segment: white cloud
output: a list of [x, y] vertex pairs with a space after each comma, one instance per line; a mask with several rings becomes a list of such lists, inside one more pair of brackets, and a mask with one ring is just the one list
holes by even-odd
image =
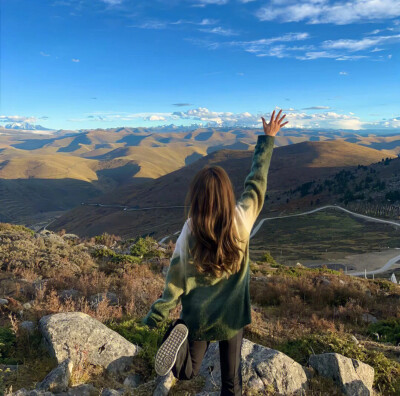
[[340, 71], [339, 74], [340, 75], [348, 75], [348, 72], [344, 71]]
[[26, 122], [31, 123], [36, 122], [36, 117], [19, 116], [17, 115], [13, 116], [9, 116], [1, 115], [0, 118], [0, 122]]
[[145, 120], [152, 121], [165, 121], [166, 119], [166, 117], [158, 115], [152, 115], [146, 118], [144, 118]]
[[257, 0], [239, 0], [240, 3], [248, 3], [256, 1]]
[[202, 7], [206, 5], [224, 5], [228, 3], [230, 1], [228, 0], [197, 0], [195, 6], [200, 6]]
[[122, 0], [100, 0], [103, 2], [111, 6], [118, 5], [122, 3], [124, 1]]
[[395, 35], [387, 36], [379, 36], [369, 37], [363, 38], [359, 40], [351, 39], [327, 40], [322, 42], [321, 46], [324, 48], [333, 49], [342, 49], [350, 51], [359, 51], [367, 49], [374, 46], [384, 44], [382, 43], [399, 42], [400, 40], [400, 34]]
[[151, 20], [152, 21], [147, 21], [137, 25], [130, 25], [127, 27], [134, 27], [144, 29], [156, 29], [154, 30], [164, 29], [167, 27], [168, 23], [168, 22], [163, 21]]
[[[248, 112], [235, 113], [229, 112], [214, 111], [204, 107], [184, 111], [156, 113], [98, 112], [87, 114], [87, 117], [82, 119], [73, 119], [68, 121], [83, 122], [87, 120], [118, 123], [125, 126], [127, 122], [135, 121], [136, 124], [141, 121], [164, 122], [179, 124], [183, 121], [191, 122], [200, 125], [220, 127], [261, 127], [261, 115], [269, 119], [270, 113], [261, 113], [255, 114]], [[286, 115], [285, 120], [289, 121], [288, 128], [310, 128], [333, 129], [355, 129], [353, 130], [381, 128], [383, 129], [400, 128], [400, 117], [379, 120], [372, 122], [364, 122], [352, 112], [341, 114], [331, 111], [327, 111], [312, 113], [302, 111], [302, 113], [292, 108], [283, 109]], [[306, 109], [326, 110], [328, 106], [313, 106]], [[27, 117], [20, 117], [20, 121], [24, 121], [30, 119]], [[17, 116], [12, 119], [7, 119], [7, 121], [15, 121]]]
[[328, 106], [313, 106], [309, 107], [303, 108], [303, 110], [317, 110], [330, 109], [330, 107]]
[[216, 24], [219, 21], [215, 19], [203, 18], [202, 20], [196, 21], [181, 19], [172, 22], [168, 21], [158, 20], [150, 20], [142, 22], [139, 24], [132, 25], [128, 25], [128, 27], [132, 27], [146, 29], [153, 29], [157, 30], [164, 29], [168, 28], [169, 26], [186, 25], [208, 26]]
[[204, 18], [199, 22], [188, 20], [183, 20], [181, 19], [174, 22], [169, 23], [173, 25], [188, 24], [203, 26], [206, 26], [215, 24], [219, 21], [215, 19]]
[[80, 60], [75, 58], [70, 59], [73, 60], [71, 61], [77, 63], [80, 62]]
[[[223, 44], [231, 46], [238, 46], [243, 48], [247, 52], [253, 53], [259, 56], [272, 56], [281, 57], [286, 56], [286, 51], [290, 51], [293, 50], [293, 47], [287, 47], [282, 45], [273, 47], [270, 46], [274, 43], [281, 42], [288, 42], [304, 40], [309, 38], [309, 34], [305, 32], [296, 32], [294, 33], [287, 33], [282, 35], [268, 38], [249, 41], [233, 41]], [[296, 50], [300, 47], [294, 47]]]
[[351, 1], [307, 0], [300, 0], [295, 2], [290, 0], [273, 0], [268, 5], [259, 9], [256, 14], [259, 19], [263, 21], [270, 21], [276, 19], [283, 22], [296, 22], [305, 21], [310, 24], [323, 23], [331, 23], [340, 25], [358, 22], [369, 22], [375, 20], [382, 20], [394, 18], [400, 16], [400, 2], [397, 0], [355, 0]]
[[50, 54], [48, 54], [42, 51], [40, 51], [40, 55], [42, 55], [44, 57], [50, 57]]
[[367, 129], [374, 128], [386, 128], [390, 129], [395, 128], [400, 128], [400, 115], [399, 117], [395, 117], [387, 120], [381, 120], [373, 122], [364, 123], [364, 127]]
[[[279, 36], [247, 41], [213, 41], [197, 39], [191, 39], [194, 43], [205, 47], [209, 49], [217, 49], [223, 47], [240, 47], [247, 52], [252, 53], [258, 57], [294, 58], [300, 60], [313, 60], [322, 58], [333, 59], [337, 61], [351, 61], [363, 59], [380, 60], [385, 60], [382, 56], [374, 57], [370, 54], [384, 50], [375, 46], [400, 42], [400, 34], [381, 36], [364, 37], [360, 39], [348, 39], [326, 40], [321, 43], [296, 45], [292, 42], [306, 40], [312, 38], [308, 32], [291, 32]], [[235, 33], [231, 30], [225, 31], [218, 27], [212, 29], [200, 29], [204, 31], [229, 35]], [[354, 52], [369, 51], [364, 53], [355, 55]], [[375, 47], [371, 51], [370, 47]], [[387, 59], [391, 59], [390, 55]], [[292, 44], [285, 44], [288, 42]]]
[[238, 33], [230, 29], [225, 29], [219, 26], [217, 27], [205, 29], [199, 29], [200, 31], [215, 34], [225, 36], [231, 36], [238, 35]]

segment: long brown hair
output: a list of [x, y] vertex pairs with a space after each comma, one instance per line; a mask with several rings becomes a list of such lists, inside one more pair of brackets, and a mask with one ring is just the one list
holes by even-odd
[[196, 174], [191, 183], [186, 199], [185, 205], [191, 207], [185, 217], [191, 217], [191, 227], [195, 240], [194, 246], [191, 250], [197, 270], [201, 273], [221, 277], [224, 273], [231, 274], [238, 272], [240, 268], [240, 251], [244, 252], [239, 243], [244, 241], [240, 239], [234, 223], [235, 209], [235, 198], [230, 178], [224, 169], [219, 166], [206, 166]]

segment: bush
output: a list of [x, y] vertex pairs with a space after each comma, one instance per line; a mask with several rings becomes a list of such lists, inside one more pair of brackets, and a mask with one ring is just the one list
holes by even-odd
[[141, 258], [161, 257], [162, 254], [157, 248], [158, 245], [156, 240], [150, 237], [144, 237], [146, 238], [139, 237], [131, 248], [130, 253], [133, 256]]
[[0, 363], [7, 364], [13, 364], [17, 363], [14, 358], [13, 353], [15, 349], [16, 343], [16, 337], [12, 330], [9, 328], [4, 327], [0, 327]]
[[108, 327], [115, 331], [132, 343], [139, 345], [142, 349], [139, 355], [141, 357], [146, 361], [149, 369], [153, 370], [154, 364], [154, 358], [158, 349], [160, 346], [164, 335], [170, 323], [171, 322], [167, 322], [154, 329], [140, 323], [139, 320], [130, 319], [118, 323], [112, 322], [108, 324]]
[[378, 321], [380, 322], [370, 324], [367, 331], [369, 335], [373, 335], [375, 333], [379, 333], [379, 341], [384, 342], [389, 342], [398, 345], [400, 342], [400, 318], [393, 318], [393, 319]]
[[269, 251], [266, 251], [264, 255], [262, 256], [261, 261], [269, 263], [275, 265], [277, 264], [276, 260], [273, 258]]
[[104, 245], [108, 247], [112, 247], [116, 243], [121, 240], [121, 238], [112, 234], [109, 234], [105, 232], [101, 235], [97, 236], [94, 237], [95, 243]]

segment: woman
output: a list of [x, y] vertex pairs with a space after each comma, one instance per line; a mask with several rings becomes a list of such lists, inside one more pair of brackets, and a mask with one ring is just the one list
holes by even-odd
[[276, 134], [287, 122], [281, 123], [285, 116], [280, 117], [282, 110], [275, 116], [275, 109], [268, 124], [262, 116], [264, 135], [258, 136], [250, 173], [245, 180], [244, 191], [236, 204], [232, 185], [226, 172], [220, 166], [208, 166], [198, 172], [191, 183], [186, 202], [190, 204], [190, 209], [174, 250], [167, 275], [165, 288], [161, 298], [154, 302], [143, 322], [153, 328], [168, 318], [169, 312], [181, 302], [182, 308], [180, 319], [173, 322], [166, 333], [155, 359], [155, 368], [158, 375], [165, 375], [171, 370], [177, 379], [190, 379], [198, 374], [205, 353], [211, 341], [219, 341], [222, 386], [221, 395], [242, 395], [241, 362], [241, 348], [244, 326], [251, 323], [251, 309], [249, 291], [249, 240], [251, 230], [263, 206], [267, 184], [267, 177]]

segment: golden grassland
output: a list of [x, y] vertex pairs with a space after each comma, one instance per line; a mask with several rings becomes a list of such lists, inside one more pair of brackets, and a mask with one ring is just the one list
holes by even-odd
[[[7, 374], [0, 385], [6, 389], [33, 388], [35, 382], [41, 380], [56, 363], [40, 347], [40, 335], [36, 332], [28, 336], [19, 326], [22, 320], [38, 321], [44, 315], [57, 312], [82, 311], [101, 321], [131, 341], [142, 346], [144, 350], [135, 361], [134, 370], [147, 381], [154, 377], [153, 358], [168, 323], [156, 330], [151, 330], [139, 323], [163, 288], [165, 271], [174, 247], [172, 242], [163, 247], [150, 238], [126, 240], [116, 236], [105, 234], [92, 238], [71, 238], [64, 234], [37, 234], [23, 227], [0, 223], [0, 294], [9, 300], [9, 305], [0, 307], [0, 363], [21, 364], [19, 371]], [[282, 351], [306, 366], [310, 353], [335, 352], [372, 364], [376, 371], [374, 387], [379, 395], [395, 395], [400, 389], [400, 352], [396, 336], [400, 322], [400, 286], [381, 279], [370, 280], [350, 277], [340, 272], [327, 269], [309, 269], [301, 266], [287, 267], [277, 263], [266, 250], [264, 256], [251, 259], [252, 324], [245, 328], [245, 337], [253, 341]], [[111, 376], [99, 368], [82, 361], [74, 368], [72, 383], [92, 382], [97, 388], [120, 386], [119, 378]], [[314, 379], [308, 395], [340, 394], [329, 381]], [[179, 382], [171, 394], [180, 395], [201, 389], [201, 382]], [[118, 300], [117, 304], [106, 298], [95, 307], [89, 302], [92, 294], [114, 292]], [[365, 313], [378, 318], [378, 323], [373, 325], [365, 321]], [[63, 297], [63, 290], [76, 289], [76, 296]], [[141, 387], [136, 394], [146, 394], [149, 390]], [[23, 303], [31, 303], [31, 309], [23, 309]], [[171, 315], [171, 319], [179, 314], [179, 307]], [[379, 333], [383, 342], [378, 342], [375, 333]], [[246, 390], [248, 396], [252, 390]]]

